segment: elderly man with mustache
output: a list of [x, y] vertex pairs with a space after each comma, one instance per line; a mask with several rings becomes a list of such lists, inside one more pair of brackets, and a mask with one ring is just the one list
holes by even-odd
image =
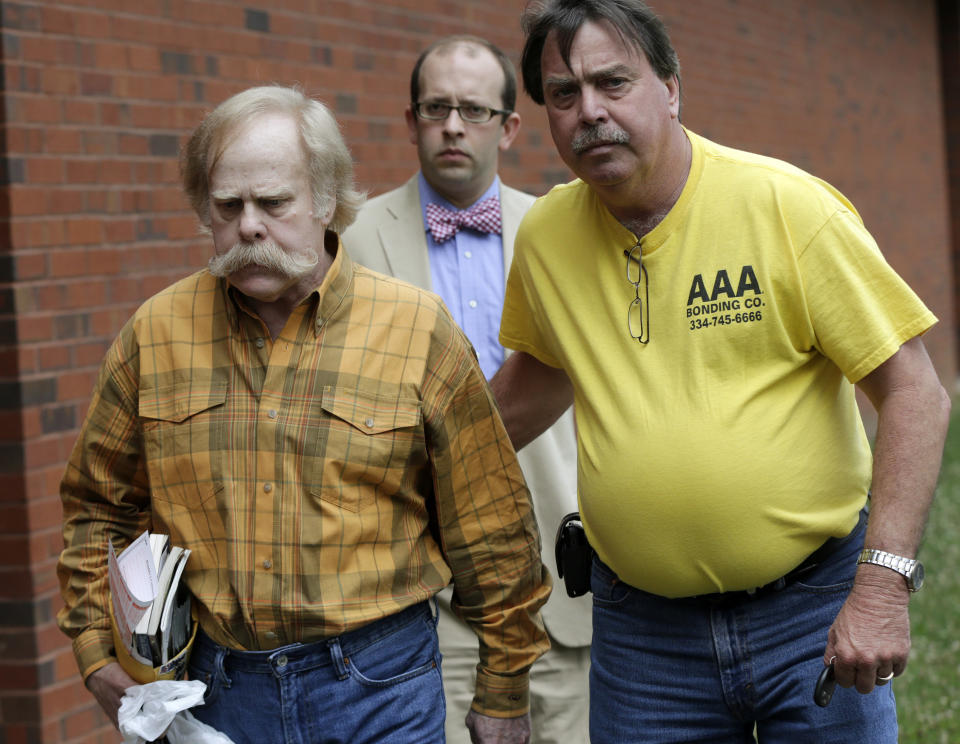
[[480, 640], [471, 737], [478, 742], [523, 741], [504, 737], [528, 711], [528, 668], [550, 646], [538, 613], [551, 586], [540, 562], [540, 540], [524, 479], [472, 347], [436, 296], [352, 263], [337, 235], [350, 224], [364, 198], [354, 190], [352, 162], [333, 118], [323, 105], [290, 88], [262, 87], [241, 92], [210, 112], [190, 138], [182, 161], [185, 192], [214, 243], [210, 266], [149, 299], [124, 327], [105, 358], [86, 420], [62, 481], [65, 549], [58, 564], [64, 603], [58, 623], [74, 640], [75, 655], [88, 688], [115, 723], [122, 694], [133, 682], [116, 660], [109, 619], [108, 541], [121, 548], [145, 530], [170, 534], [172, 543], [192, 550], [184, 575], [200, 627], [188, 674], [207, 683], [205, 704], [194, 710], [196, 717], [227, 734], [235, 743], [443, 742], [444, 714], [434, 595], [453, 581], [464, 617]]

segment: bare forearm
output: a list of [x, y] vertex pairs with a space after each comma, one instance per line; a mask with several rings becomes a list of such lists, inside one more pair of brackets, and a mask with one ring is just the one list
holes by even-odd
[[137, 684], [122, 668], [118, 662], [112, 662], [91, 674], [85, 681], [86, 686], [94, 696], [115, 727], [119, 728], [118, 723], [118, 711], [126, 689]]
[[[870, 398], [879, 414], [873, 476], [871, 509], [865, 545], [909, 558], [916, 555], [935, 489], [951, 405], [919, 338], [905, 343], [895, 355], [857, 384]], [[839, 684], [866, 693], [905, 671], [910, 651], [909, 612], [909, 590], [903, 576], [885, 567], [864, 563], [858, 567], [854, 586], [829, 632], [823, 662], [836, 661], [835, 675]]]
[[494, 376], [490, 383], [506, 428], [515, 449], [519, 450], [531, 442], [553, 424], [573, 402], [573, 387], [564, 371], [544, 364], [531, 355], [517, 351], [509, 357]]
[[[918, 338], [903, 346], [897, 357], [886, 364], [900, 364], [899, 383], [887, 384], [884, 394], [879, 394], [872, 379], [862, 386], [878, 408], [878, 427], [874, 453], [871, 512], [866, 539], [867, 546], [910, 557], [915, 555], [923, 533], [938, 477], [949, 418], [950, 400], [940, 383]], [[877, 372], [889, 374], [894, 371], [881, 369]]]

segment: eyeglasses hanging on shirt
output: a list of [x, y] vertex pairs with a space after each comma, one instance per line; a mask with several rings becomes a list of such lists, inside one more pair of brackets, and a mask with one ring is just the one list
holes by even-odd
[[[632, 249], [623, 251], [626, 258], [626, 274], [628, 282], [634, 286], [635, 296], [628, 307], [627, 320], [628, 330], [632, 338], [636, 339], [640, 344], [647, 344], [650, 338], [649, 299], [649, 279], [647, 270], [642, 261], [642, 254], [641, 245], [639, 240]], [[641, 298], [641, 282], [643, 286], [643, 298]]]

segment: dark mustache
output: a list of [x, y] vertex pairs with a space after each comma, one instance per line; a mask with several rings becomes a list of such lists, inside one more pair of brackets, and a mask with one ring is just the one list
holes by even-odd
[[592, 147], [607, 144], [628, 144], [630, 140], [629, 133], [617, 127], [597, 125], [584, 129], [577, 133], [570, 146], [577, 155]]

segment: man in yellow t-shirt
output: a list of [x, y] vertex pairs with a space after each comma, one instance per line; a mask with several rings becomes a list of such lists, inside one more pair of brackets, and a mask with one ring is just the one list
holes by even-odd
[[[831, 186], [785, 163], [719, 146], [688, 131], [679, 122], [679, 63], [662, 23], [640, 0], [552, 0], [526, 12], [523, 74], [526, 91], [546, 109], [557, 149], [580, 180], [554, 189], [530, 209], [518, 233], [503, 312], [501, 342], [515, 350], [492, 382], [510, 434], [518, 449], [574, 401], [578, 436], [579, 499], [584, 526], [597, 555], [593, 568], [594, 628], [591, 675], [591, 739], [609, 741], [742, 740], [756, 726], [761, 741], [896, 741], [896, 710], [890, 680], [904, 672], [909, 648], [908, 598], [923, 580], [916, 556], [939, 468], [950, 404], [919, 338], [937, 319], [886, 263], [853, 206]], [[853, 395], [858, 385], [880, 412], [875, 452], [872, 456]], [[828, 707], [817, 707], [810, 692], [827, 664], [842, 688]]]

